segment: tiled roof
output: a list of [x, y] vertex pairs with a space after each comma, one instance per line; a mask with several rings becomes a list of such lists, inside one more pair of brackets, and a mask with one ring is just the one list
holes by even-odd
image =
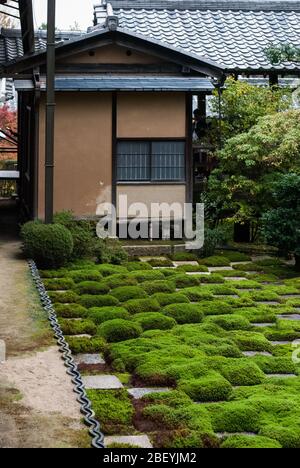
[[[289, 43], [300, 47], [300, 1], [265, 0], [261, 1], [241, 0], [217, 0], [203, 1], [189, 0], [175, 1], [171, 0], [151, 1], [137, 0], [133, 1], [125, 0], [110, 1], [114, 7], [114, 12], [119, 18], [120, 27], [125, 28], [185, 50], [208, 58], [224, 66], [230, 71], [249, 70], [300, 70], [299, 64], [287, 63], [277, 66], [271, 65], [265, 55], [264, 50], [272, 44]], [[103, 6], [95, 6], [95, 16], [100, 12]]]

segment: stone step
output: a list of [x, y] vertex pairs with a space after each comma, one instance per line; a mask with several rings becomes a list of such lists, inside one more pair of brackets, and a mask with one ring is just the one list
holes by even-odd
[[157, 388], [134, 388], [128, 389], [128, 393], [136, 399], [140, 399], [144, 397], [146, 395], [153, 393], [166, 393], [171, 391], [171, 389], [167, 388], [159, 388], [155, 387]]
[[223, 266], [218, 267], [208, 267], [209, 272], [212, 272], [225, 271], [223, 270], [228, 271], [233, 271], [233, 268], [230, 266]]
[[185, 266], [199, 266], [199, 263], [196, 261], [173, 261], [173, 265], [176, 267]]
[[276, 325], [273, 323], [251, 323], [252, 326], [257, 327], [273, 327]]
[[276, 306], [280, 305], [280, 303], [276, 301], [254, 301], [259, 305], [263, 305]]
[[300, 314], [281, 314], [277, 315], [277, 318], [285, 320], [294, 321], [299, 321], [300, 319]]
[[256, 437], [257, 435], [256, 433], [248, 432], [236, 432], [232, 433], [226, 432], [218, 432], [220, 433], [216, 433], [216, 435], [218, 438], [222, 438], [234, 436], [247, 436]]
[[105, 364], [105, 360], [103, 358], [100, 354], [79, 354], [74, 357], [75, 362], [78, 364], [92, 365], [96, 365]]
[[266, 377], [269, 378], [285, 378], [283, 379], [290, 378], [294, 378], [299, 377], [295, 374], [266, 374]]
[[247, 357], [253, 357], [258, 355], [271, 357], [272, 355], [272, 354], [268, 352], [258, 351], [246, 351], [241, 353], [243, 354], [243, 355]]
[[286, 340], [278, 341], [274, 340], [276, 341], [270, 341], [270, 342], [273, 346], [286, 345], [290, 345], [292, 346], [293, 341]]
[[133, 436], [109, 436], [105, 437], [105, 446], [109, 446], [113, 444], [123, 444], [130, 445], [141, 448], [145, 448], [149, 449], [153, 447], [149, 438], [147, 435], [137, 435]]
[[241, 281], [245, 280], [244, 281], [248, 279], [244, 277], [240, 277], [236, 276], [237, 277], [225, 277], [223, 278], [227, 281]]
[[83, 382], [86, 389], [108, 390], [113, 389], [119, 389], [123, 388], [123, 384], [120, 381], [116, 376], [103, 374], [104, 375], [86, 376], [82, 377]]

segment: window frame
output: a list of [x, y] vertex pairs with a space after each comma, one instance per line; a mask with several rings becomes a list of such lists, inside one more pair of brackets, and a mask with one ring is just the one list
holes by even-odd
[[[185, 185], [187, 182], [187, 165], [186, 161], [187, 147], [187, 142], [185, 137], [180, 138], [176, 137], [172, 138], [168, 137], [168, 138], [138, 138], [117, 138], [116, 141], [116, 184], [119, 185], [174, 185]], [[145, 143], [149, 144], [150, 148], [149, 168], [150, 172], [150, 178], [145, 180], [142, 179], [138, 180], [119, 180], [118, 177], [118, 144], [123, 142], [138, 142]], [[182, 143], [184, 144], [184, 163], [183, 167], [184, 175], [182, 179], [157, 179], [153, 178], [153, 163], [152, 165], [153, 157], [153, 143], [159, 143], [159, 142]]]

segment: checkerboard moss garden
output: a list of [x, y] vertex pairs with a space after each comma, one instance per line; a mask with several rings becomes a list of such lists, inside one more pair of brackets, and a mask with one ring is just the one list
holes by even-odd
[[[106, 364], [79, 365], [83, 376], [115, 376], [121, 384], [119, 388], [87, 389], [96, 414], [106, 435], [130, 435], [147, 434], [154, 447], [177, 448], [300, 448], [300, 365], [292, 361], [293, 340], [300, 339], [300, 278], [298, 273], [281, 260], [274, 258], [254, 260], [243, 254], [222, 252], [222, 255], [200, 260], [197, 268], [195, 256], [178, 255], [173, 258], [128, 261], [118, 265], [79, 261], [57, 270], [40, 271], [52, 299], [63, 330], [76, 359], [78, 354], [100, 354]], [[219, 267], [217, 273], [212, 271], [215, 266]]]

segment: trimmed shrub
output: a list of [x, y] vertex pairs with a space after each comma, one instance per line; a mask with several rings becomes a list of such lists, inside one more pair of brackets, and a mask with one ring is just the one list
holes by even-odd
[[162, 267], [160, 268], [169, 267], [173, 267], [173, 262], [169, 259], [166, 258], [164, 259], [159, 258], [155, 258], [148, 261], [148, 262], [151, 266], [152, 267]]
[[127, 275], [121, 274], [115, 274], [105, 278], [102, 283], [106, 285], [111, 289], [114, 289], [126, 286], [135, 286], [139, 283], [133, 278], [128, 277], [128, 272]]
[[262, 383], [265, 379], [265, 375], [257, 365], [249, 360], [246, 361], [241, 359], [239, 360], [232, 360], [228, 363], [221, 366], [220, 372], [232, 385], [237, 386], [247, 386], [258, 385]]
[[176, 325], [176, 321], [170, 317], [168, 317], [160, 313], [153, 312], [155, 313], [147, 312], [149, 313], [136, 314], [133, 318], [134, 322], [139, 323], [144, 331], [149, 330], [157, 329], [162, 330], [167, 330], [171, 329]]
[[190, 288], [182, 289], [182, 290], [180, 294], [184, 294], [191, 302], [197, 302], [209, 300], [213, 298], [213, 296], [211, 292], [207, 291], [203, 291], [202, 292], [201, 287], [194, 287]]
[[128, 255], [124, 248], [119, 240], [115, 239], [99, 239], [98, 237], [95, 249], [95, 253], [99, 263], [104, 264], [109, 264], [120, 265], [128, 262]]
[[90, 338], [86, 337], [82, 337], [66, 336], [66, 340], [71, 350], [74, 354], [89, 353], [97, 353], [104, 352], [106, 347], [105, 341], [100, 337], [94, 337]]
[[165, 307], [163, 310], [164, 314], [175, 319], [178, 324], [194, 323], [198, 323], [202, 322], [204, 314], [203, 314], [202, 310], [198, 305], [194, 304], [173, 304]]
[[80, 297], [80, 301], [79, 301], [82, 306], [88, 308], [98, 307], [113, 306], [117, 306], [119, 305], [119, 301], [114, 297], [110, 295], [96, 296], [98, 295], [84, 295]]
[[246, 330], [250, 328], [251, 328], [250, 322], [245, 318], [241, 316], [237, 315], [221, 315], [217, 316], [208, 316], [207, 320], [219, 326], [225, 330]]
[[68, 229], [72, 236], [73, 242], [73, 248], [72, 257], [76, 259], [77, 258], [81, 258], [88, 257], [92, 256], [95, 242], [95, 239], [88, 225], [83, 225], [83, 222], [74, 222]]
[[217, 254], [227, 258], [230, 262], [251, 262], [251, 256], [242, 252], [225, 250], [226, 251], [221, 251], [217, 253]]
[[189, 272], [193, 273], [193, 272], [197, 273], [196, 272], [202, 273], [200, 272], [206, 272], [210, 271], [207, 269], [209, 268], [204, 265], [181, 265], [177, 267], [177, 271]]
[[223, 401], [227, 400], [230, 396], [232, 392], [232, 387], [228, 381], [223, 377], [216, 373], [212, 372], [207, 375], [196, 379], [184, 380], [180, 381], [179, 385], [179, 389], [183, 391], [191, 398], [195, 401], [204, 402], [210, 402]]
[[178, 292], [176, 293], [170, 293], [172, 294], [166, 293], [157, 293], [152, 296], [153, 298], [159, 302], [160, 306], [164, 307], [171, 304], [182, 303], [189, 303], [189, 300], [186, 295]]
[[101, 423], [102, 428], [105, 434], [127, 434], [131, 427], [134, 414], [134, 409], [132, 405], [130, 397], [126, 389], [121, 389], [119, 390], [87, 390], [88, 397], [92, 403], [92, 407], [95, 413], [96, 417]]
[[174, 293], [176, 289], [174, 284], [170, 281], [164, 280], [158, 280], [154, 281], [147, 281], [143, 283], [142, 282], [142, 287], [146, 292], [148, 295], [152, 295], [156, 293]]
[[67, 304], [74, 303], [78, 303], [80, 299], [79, 295], [72, 291], [67, 291], [65, 292], [49, 292], [48, 294], [53, 303], [58, 303]]
[[117, 274], [121, 274], [128, 275], [128, 271], [126, 267], [124, 266], [118, 265], [104, 264], [100, 264], [102, 265], [97, 265], [96, 268], [99, 273], [105, 277], [106, 277]]
[[55, 279], [47, 279], [43, 280], [44, 285], [47, 291], [58, 291], [60, 290], [63, 291], [70, 289], [72, 289], [75, 285], [73, 280], [72, 279], [64, 278], [59, 278]]
[[209, 283], [216, 284], [220, 283], [221, 284], [225, 282], [225, 280], [223, 277], [223, 276], [216, 274], [210, 274], [212, 275], [207, 275], [199, 276], [199, 279], [200, 283]]
[[103, 323], [99, 326], [98, 330], [98, 334], [104, 338], [109, 342], [117, 342], [124, 341], [136, 338], [142, 333], [142, 329], [139, 324], [120, 319], [114, 319], [116, 320], [111, 320]]
[[200, 250], [199, 254], [203, 257], [208, 257], [214, 255], [216, 250], [219, 245], [226, 242], [226, 235], [225, 231], [222, 227], [219, 227], [215, 228], [206, 228], [205, 231], [205, 236], [203, 248]]
[[206, 316], [213, 315], [218, 315], [231, 314], [234, 312], [231, 305], [224, 301], [220, 301], [215, 299], [216, 300], [210, 301], [202, 301], [198, 306]]
[[55, 270], [39, 270], [40, 276], [42, 278], [49, 279], [66, 278], [64, 277], [68, 276], [68, 272], [66, 269], [62, 268], [63, 269]]
[[76, 285], [75, 289], [74, 287], [75, 292], [79, 294], [80, 295], [88, 294], [92, 295], [96, 295], [107, 294], [110, 290], [110, 289], [107, 285], [100, 283], [92, 281], [85, 281]]
[[184, 251], [180, 252], [176, 252], [169, 256], [174, 261], [180, 262], [183, 261], [198, 261], [198, 258], [196, 254], [190, 252]]
[[29, 222], [24, 225], [21, 230], [21, 236], [23, 241], [25, 254], [36, 262], [39, 267], [53, 269], [65, 265], [71, 257], [73, 250], [73, 240], [70, 232], [64, 226], [57, 224], [52, 224], [46, 225], [39, 222]]
[[86, 281], [99, 281], [103, 278], [101, 274], [95, 269], [92, 270], [88, 269], [85, 269], [81, 270], [74, 270], [67, 273], [67, 276], [71, 278], [76, 283], [80, 283]]
[[76, 304], [54, 304], [54, 308], [56, 313], [58, 317], [67, 318], [85, 318], [88, 314], [88, 313], [87, 309], [78, 304], [74, 303]]
[[160, 311], [160, 306], [157, 300], [150, 298], [146, 298], [148, 299], [136, 299], [128, 301], [122, 305], [129, 311], [130, 314], [135, 314], [145, 312], [156, 312]]
[[95, 324], [99, 325], [107, 321], [117, 319], [122, 319], [126, 320], [126, 319], [130, 318], [130, 316], [128, 312], [125, 308], [121, 307], [93, 307], [88, 310], [88, 316]]
[[116, 288], [111, 292], [111, 295], [118, 299], [118, 301], [122, 303], [128, 301], [132, 299], [142, 299], [147, 297], [146, 293], [141, 287], [137, 286], [126, 286], [122, 287]]
[[209, 267], [217, 267], [230, 266], [230, 260], [224, 256], [211, 256], [198, 261], [201, 264], [203, 264]]
[[72, 320], [60, 319], [59, 321], [62, 331], [65, 335], [83, 335], [81, 334], [95, 335], [97, 331], [97, 327], [96, 326], [92, 321], [88, 320]]
[[142, 283], [148, 281], [164, 280], [165, 279], [164, 275], [161, 271], [157, 270], [153, 270], [149, 271], [145, 270], [146, 271], [134, 271], [129, 273], [129, 277], [136, 279], [139, 283]]
[[178, 275], [178, 269], [180, 273], [180, 270], [177, 268], [165, 268], [159, 271], [164, 275], [165, 278], [173, 279], [171, 278], [177, 275]]
[[139, 271], [152, 270], [152, 266], [147, 262], [135, 261], [137, 262], [129, 262], [126, 264], [126, 268], [131, 272], [132, 271]]
[[176, 286], [178, 289], [191, 287], [199, 285], [199, 278], [195, 276], [184, 274], [178, 274], [172, 278], [172, 281], [174, 281]]
[[234, 435], [229, 437], [222, 443], [221, 448], [226, 449], [240, 449], [244, 448], [253, 449], [278, 449], [282, 448], [279, 442], [273, 439], [266, 437], [261, 436], [239, 435]]

